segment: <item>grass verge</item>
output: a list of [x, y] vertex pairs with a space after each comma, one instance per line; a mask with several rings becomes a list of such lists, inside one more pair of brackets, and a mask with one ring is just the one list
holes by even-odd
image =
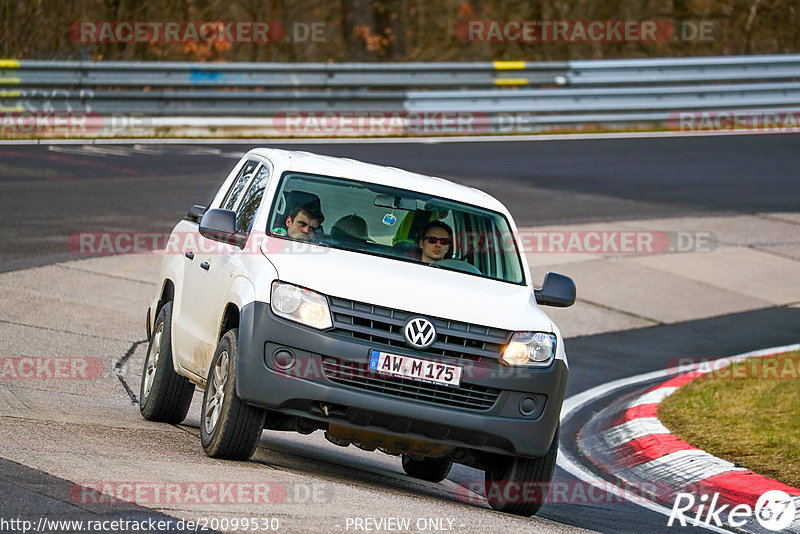
[[658, 417], [667, 428], [682, 439], [709, 453], [765, 476], [795, 487], [800, 487], [800, 351], [780, 355], [744, 360], [724, 369], [715, 370], [693, 381], [675, 392], [659, 405]]

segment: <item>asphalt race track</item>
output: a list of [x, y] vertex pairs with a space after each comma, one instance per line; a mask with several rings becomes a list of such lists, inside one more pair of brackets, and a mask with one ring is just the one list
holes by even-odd
[[[800, 212], [800, 137], [796, 135], [726, 135], [671, 138], [449, 143], [268, 144], [277, 147], [343, 156], [444, 177], [488, 191], [507, 205], [519, 226], [594, 224], [659, 219]], [[192, 204], [205, 204], [234, 163], [252, 145], [242, 144], [108, 144], [0, 145], [0, 274], [82, 259], [67, 247], [69, 238], [80, 232], [168, 232]], [[568, 396], [613, 380], [664, 368], [674, 357], [702, 355], [713, 358], [797, 342], [800, 337], [800, 310], [795, 303], [720, 314], [683, 321], [650, 321], [644, 326], [569, 337], [566, 342], [570, 365]], [[304, 475], [379, 492], [388, 484], [396, 499], [406, 499], [424, 509], [425, 503], [443, 501], [468, 517], [469, 507], [434, 487], [410, 484], [387, 455], [380, 460], [318, 440], [310, 447], [301, 435], [265, 435], [260, 446], [270, 453], [257, 466], [303, 471]], [[35, 515], [59, 509], [64, 514], [105, 514], [105, 510], [75, 510], [61, 497], [71, 481], [0, 456], [0, 515]], [[539, 516], [562, 524], [546, 527], [552, 531], [574, 531], [570, 527], [607, 532], [658, 532], [667, 530], [665, 517], [632, 503], [546, 503]], [[607, 399], [585, 408], [561, 434], [562, 445], [577, 457], [581, 455], [572, 445], [581, 421], [603, 407]], [[497, 523], [467, 523], [468, 531], [502, 531], [503, 515], [491, 512]], [[456, 465], [448, 480], [455, 484], [475, 480], [476, 471]], [[145, 507], [134, 507], [114, 514], [135, 517], [167, 517]], [[558, 468], [554, 480], [571, 481], [575, 478]], [[556, 321], [562, 326], [569, 316], [569, 311], [560, 311]], [[530, 532], [546, 528], [531, 518]], [[9, 420], [0, 413], [0, 429], [8, 428]], [[134, 395], [138, 394], [138, 381], [127, 381]], [[113, 454], [109, 450], [97, 450], [100, 459]], [[130, 345], [128, 357], [144, 348]], [[298, 524], [286, 531], [302, 531], [306, 525]], [[122, 349], [114, 358], [117, 362], [127, 354]], [[42, 280], [43, 291], [55, 280]], [[114, 393], [126, 395], [120, 383]], [[112, 442], [98, 439], [98, 448]], [[187, 433], [197, 435], [197, 428], [187, 428]], [[580, 299], [582, 281], [576, 277]], [[0, 381], [0, 393], [9, 387]], [[520, 530], [520, 522], [507, 527]]]
[[[284, 145], [287, 149], [304, 150], [357, 159], [444, 177], [488, 191], [507, 205], [519, 226], [721, 213], [752, 213], [768, 211], [796, 211], [800, 180], [796, 177], [800, 156], [796, 135], [737, 135], [659, 139], [624, 139], [529, 142], [379, 144]], [[0, 211], [4, 220], [0, 232], [0, 272], [69, 258], [64, 240], [74, 232], [127, 230], [168, 232], [192, 203], [205, 204], [238, 157], [253, 145], [94, 145], [0, 146]]]

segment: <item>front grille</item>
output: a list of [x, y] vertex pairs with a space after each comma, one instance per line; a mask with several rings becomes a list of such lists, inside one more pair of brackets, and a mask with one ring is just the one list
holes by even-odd
[[381, 375], [370, 371], [365, 364], [349, 362], [334, 358], [323, 358], [323, 372], [328, 379], [336, 383], [363, 390], [376, 392], [399, 397], [427, 402], [442, 406], [447, 406], [479, 410], [487, 410], [493, 406], [500, 394], [500, 390], [475, 385], [465, 384], [455, 387], [434, 384]]
[[[330, 300], [334, 329], [329, 333], [363, 340], [391, 347], [407, 347], [403, 333], [403, 327], [408, 319], [418, 314], [367, 304], [331, 296]], [[423, 351], [429, 354], [481, 361], [498, 361], [512, 334], [510, 331], [444, 319], [429, 317], [436, 329], [437, 337], [433, 345]]]

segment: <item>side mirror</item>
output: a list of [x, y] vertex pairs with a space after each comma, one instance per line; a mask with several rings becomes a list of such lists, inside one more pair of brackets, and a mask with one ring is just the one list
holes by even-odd
[[576, 287], [574, 281], [569, 277], [557, 273], [547, 272], [544, 278], [543, 284], [541, 289], [534, 289], [535, 298], [538, 304], [557, 307], [568, 307], [574, 304], [576, 297]]
[[205, 212], [199, 222], [199, 231], [201, 235], [209, 239], [230, 244], [235, 245], [241, 248], [246, 244], [247, 235], [236, 231], [236, 214], [233, 210], [219, 209], [212, 209]]

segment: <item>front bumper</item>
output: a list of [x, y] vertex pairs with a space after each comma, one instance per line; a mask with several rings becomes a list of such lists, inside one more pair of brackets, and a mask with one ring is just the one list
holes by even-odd
[[[236, 379], [237, 394], [245, 401], [281, 413], [464, 448], [517, 456], [537, 457], [547, 453], [557, 427], [567, 379], [567, 367], [561, 359], [544, 369], [508, 367], [496, 362], [477, 362], [435, 355], [400, 347], [388, 347], [353, 338], [347, 338], [316, 330], [276, 317], [266, 302], [254, 302], [241, 309], [239, 332], [239, 361]], [[370, 373], [350, 375], [347, 370], [366, 367], [371, 349], [458, 365], [464, 369], [459, 390], [400, 379], [390, 379]], [[282, 350], [292, 352], [296, 365], [283, 371], [276, 363], [276, 353]]]

